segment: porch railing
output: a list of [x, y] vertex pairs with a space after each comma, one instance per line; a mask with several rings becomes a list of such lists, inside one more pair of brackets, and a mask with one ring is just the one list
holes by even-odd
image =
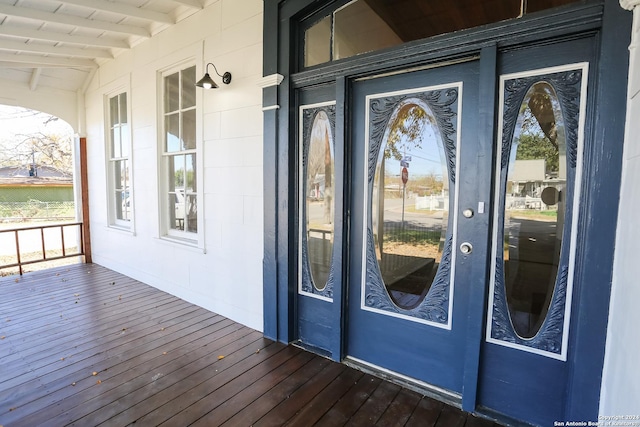
[[[0, 230], [0, 261], [0, 270], [14, 267], [18, 267], [21, 276], [23, 273], [23, 266], [31, 264], [56, 260], [84, 255], [83, 222], [78, 222], [46, 225]], [[57, 233], [54, 229], [59, 229], [59, 240]], [[15, 251], [11, 250], [13, 240]], [[59, 244], [51, 244], [57, 240]], [[6, 259], [10, 263], [4, 263]], [[72, 244], [67, 243], [74, 240]]]

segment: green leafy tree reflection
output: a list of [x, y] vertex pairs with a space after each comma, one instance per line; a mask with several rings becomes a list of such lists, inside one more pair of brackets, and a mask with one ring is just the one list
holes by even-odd
[[519, 113], [523, 115], [521, 134], [517, 139], [517, 147], [516, 160], [523, 160], [544, 159], [546, 164], [546, 173], [559, 172], [558, 125], [555, 118], [553, 103], [558, 101], [551, 94], [552, 88], [545, 83], [539, 83], [533, 87], [535, 91], [522, 105]]

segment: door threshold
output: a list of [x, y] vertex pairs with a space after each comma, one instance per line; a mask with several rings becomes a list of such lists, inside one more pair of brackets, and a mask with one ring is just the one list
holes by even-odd
[[326, 358], [333, 360], [330, 352], [324, 349], [305, 343], [301, 340], [297, 340], [290, 343], [291, 345], [302, 349]]
[[445, 389], [404, 375], [381, 367], [376, 365], [351, 356], [346, 356], [342, 363], [353, 368], [399, 385], [416, 392], [443, 402], [459, 409], [462, 409], [462, 395]]

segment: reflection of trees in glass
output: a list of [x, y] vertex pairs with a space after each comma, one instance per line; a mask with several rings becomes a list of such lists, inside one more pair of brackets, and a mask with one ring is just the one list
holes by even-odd
[[442, 194], [444, 184], [441, 176], [436, 176], [433, 172], [426, 175], [413, 175], [407, 184], [406, 190], [417, 196], [423, 196], [438, 195]]
[[307, 171], [308, 177], [307, 184], [309, 191], [313, 190], [314, 183], [321, 175], [325, 173], [325, 144], [321, 143], [324, 135], [318, 137], [316, 134], [316, 128], [314, 128], [314, 132], [311, 137], [311, 141], [309, 147], [309, 153], [307, 163]]
[[306, 197], [311, 197], [317, 200], [323, 200], [324, 224], [331, 224], [333, 216], [332, 205], [333, 158], [331, 148], [331, 140], [329, 127], [330, 123], [327, 114], [321, 111], [315, 117], [310, 138], [307, 162], [307, 192]]
[[[446, 232], [446, 216], [443, 211], [434, 211], [426, 209], [416, 210], [416, 197], [441, 196], [446, 185], [443, 180], [445, 175], [439, 173], [443, 168], [443, 154], [436, 121], [428, 107], [416, 100], [399, 106], [388, 123], [384, 151], [379, 154], [372, 199], [372, 222], [377, 259], [385, 285], [395, 303], [402, 306], [401, 302], [395, 299], [396, 291], [417, 296], [424, 295], [431, 285], [441, 259], [441, 243]], [[401, 162], [405, 156], [411, 156], [411, 175], [405, 186], [400, 179]], [[419, 303], [420, 298], [413, 298], [411, 303]]]
[[[174, 176], [175, 176], [175, 180], [176, 188], [184, 188], [185, 186], [185, 171], [182, 169], [180, 169], [175, 171]], [[194, 177], [194, 171], [189, 169], [186, 173], [186, 178], [187, 176], [186, 182], [190, 184], [195, 182]], [[192, 189], [190, 185], [188, 189]]]
[[520, 134], [516, 139], [517, 149], [516, 160], [522, 160], [545, 159], [547, 173], [559, 172], [559, 152], [558, 135], [560, 127], [556, 121], [555, 111], [559, 111], [558, 101], [551, 86], [543, 82], [538, 82], [532, 88], [532, 95], [524, 101], [520, 109], [520, 113], [522, 117], [522, 125]]
[[180, 169], [179, 169], [175, 171], [175, 181], [176, 187], [183, 188], [184, 186], [184, 170]]
[[403, 156], [404, 152], [422, 148], [423, 136], [427, 125], [435, 125], [434, 119], [422, 108], [414, 104], [409, 104], [400, 109], [391, 126], [384, 154], [385, 159], [393, 158], [397, 160], [401, 160]]

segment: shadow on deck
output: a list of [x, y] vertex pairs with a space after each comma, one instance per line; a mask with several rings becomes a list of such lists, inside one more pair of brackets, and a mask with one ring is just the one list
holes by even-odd
[[494, 426], [492, 422], [477, 418], [430, 398], [299, 349], [266, 339], [258, 332], [130, 278], [95, 264], [80, 264], [0, 279], [0, 426], [61, 426], [65, 425], [224, 426], [342, 426], [400, 425], [413, 426]]

